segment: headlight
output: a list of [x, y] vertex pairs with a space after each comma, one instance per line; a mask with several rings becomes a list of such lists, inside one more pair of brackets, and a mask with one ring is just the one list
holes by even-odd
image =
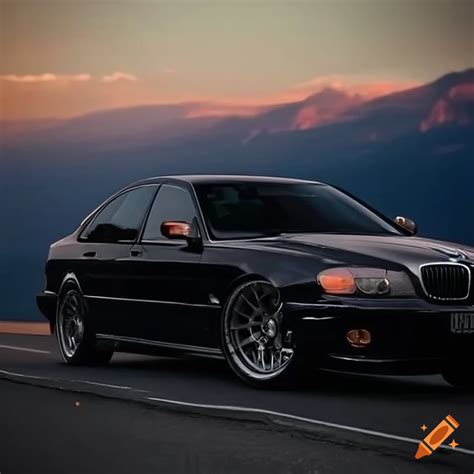
[[354, 267], [338, 267], [322, 271], [316, 278], [317, 283], [324, 289], [325, 293], [334, 295], [357, 294], [372, 296], [415, 297], [415, 292], [412, 284], [407, 274], [403, 272], [372, 268]]
[[390, 293], [390, 281], [386, 278], [356, 278], [355, 281], [357, 288], [363, 293], [369, 295], [384, 295]]

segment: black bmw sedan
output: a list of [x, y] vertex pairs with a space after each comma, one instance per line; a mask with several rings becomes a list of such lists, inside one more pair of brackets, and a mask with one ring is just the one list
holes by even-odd
[[85, 219], [74, 233], [51, 245], [46, 268], [46, 287], [37, 297], [38, 306], [54, 330], [63, 360], [69, 364], [105, 364], [115, 351], [161, 354], [188, 353], [223, 355], [234, 372], [245, 381], [261, 388], [291, 381], [297, 372], [316, 377], [318, 369], [394, 374], [441, 373], [451, 384], [472, 386], [474, 379], [474, 294], [471, 283], [474, 266], [474, 248], [414, 237], [415, 223], [400, 216], [392, 221], [343, 191], [321, 183], [291, 179], [245, 176], [194, 175], [157, 177], [134, 183], [112, 196]]

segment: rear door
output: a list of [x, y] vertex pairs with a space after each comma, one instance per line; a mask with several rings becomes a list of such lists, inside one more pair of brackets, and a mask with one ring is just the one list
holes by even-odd
[[95, 325], [96, 333], [104, 334], [126, 335], [133, 324], [133, 319], [128, 311], [124, 309], [123, 302], [128, 300], [131, 296], [128, 284], [130, 268], [130, 254], [132, 247], [137, 240], [145, 218], [158, 187], [154, 185], [146, 185], [123, 192], [113, 199], [100, 210], [83, 232], [79, 238], [81, 242], [81, 255], [79, 259], [78, 277], [91, 314]]

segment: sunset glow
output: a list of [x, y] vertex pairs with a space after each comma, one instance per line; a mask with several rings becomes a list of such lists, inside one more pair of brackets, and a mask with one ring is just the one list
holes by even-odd
[[[249, 116], [276, 104], [300, 101], [327, 88], [343, 91], [349, 95], [371, 98], [416, 86], [433, 79], [448, 71], [465, 69], [473, 66], [472, 33], [473, 4], [468, 0], [456, 0], [452, 2], [430, 2], [429, 9], [423, 0], [408, 2], [383, 2], [372, 0], [357, 3], [320, 1], [308, 2], [165, 2], [124, 1], [118, 9], [114, 2], [22, 1], [5, 0], [1, 4], [0, 52], [2, 59], [0, 66], [1, 117], [8, 120], [73, 117], [99, 110], [148, 104], [197, 103], [188, 117], [233, 115]], [[296, 127], [324, 121], [321, 112], [308, 107], [297, 120]]]
[[35, 75], [0, 75], [3, 107], [2, 116], [8, 119], [59, 118], [79, 116], [95, 110], [142, 105], [178, 103], [197, 103], [188, 118], [207, 116], [251, 116], [275, 105], [301, 101], [314, 94], [328, 88], [342, 91], [350, 95], [368, 99], [417, 86], [417, 81], [397, 81], [375, 80], [371, 82], [361, 81], [357, 78], [327, 78], [323, 77], [289, 87], [279, 92], [257, 96], [226, 96], [218, 94], [203, 96], [186, 93], [163, 96], [161, 89], [164, 82], [163, 76], [142, 78], [130, 73], [114, 72], [95, 77], [90, 74], [66, 75], [47, 73]]

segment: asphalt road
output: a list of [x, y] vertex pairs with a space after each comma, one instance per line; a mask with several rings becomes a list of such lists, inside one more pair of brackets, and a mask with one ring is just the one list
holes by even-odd
[[[56, 438], [74, 459], [75, 443], [87, 455], [72, 472], [326, 472], [455, 472], [474, 473], [474, 398], [472, 394], [455, 389], [444, 383], [440, 377], [382, 377], [316, 373], [314, 382], [290, 391], [258, 391], [244, 385], [232, 375], [221, 360], [198, 357], [177, 359], [116, 354], [108, 367], [100, 368], [67, 367], [61, 362], [52, 337], [0, 335], [0, 378], [11, 380], [0, 382], [0, 473], [31, 472], [26, 468], [37, 466], [32, 472], [61, 472], [62, 461], [70, 459], [67, 452], [57, 461]], [[461, 424], [453, 436], [460, 446], [456, 449], [447, 447], [420, 461], [415, 461], [416, 441], [426, 436], [419, 427], [424, 424], [431, 430], [448, 413]], [[72, 400], [87, 399], [88, 410], [75, 410], [75, 418], [68, 418]], [[107, 470], [104, 459], [113, 459], [113, 468]], [[62, 392], [41, 387], [63, 388]], [[100, 398], [86, 393], [116, 398]], [[104, 457], [98, 446], [104, 445]], [[162, 445], [169, 447], [163, 450], [157, 448]]]

